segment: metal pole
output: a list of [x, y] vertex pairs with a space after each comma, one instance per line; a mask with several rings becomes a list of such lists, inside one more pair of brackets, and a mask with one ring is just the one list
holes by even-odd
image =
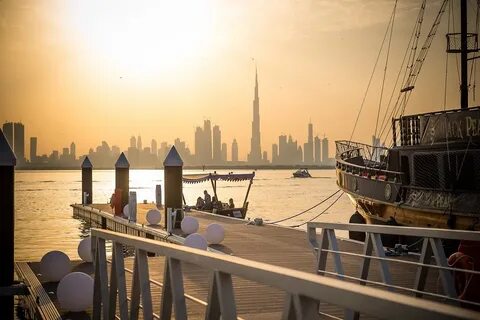
[[467, 60], [468, 45], [467, 40], [467, 0], [461, 0], [461, 109], [468, 109], [468, 81]]
[[92, 172], [93, 168], [92, 164], [87, 156], [84, 160], [81, 166], [82, 172], [82, 203], [83, 205], [92, 204], [92, 197], [93, 199], [92, 190], [93, 190], [92, 185]]
[[[13, 285], [14, 279], [14, 190], [14, 168], [16, 164], [16, 158], [7, 141], [1, 129], [0, 130], [0, 209], [1, 213], [0, 234], [0, 248], [2, 264], [0, 275], [0, 287], [7, 287]], [[14, 313], [14, 296], [0, 296], [0, 319], [13, 319]]]

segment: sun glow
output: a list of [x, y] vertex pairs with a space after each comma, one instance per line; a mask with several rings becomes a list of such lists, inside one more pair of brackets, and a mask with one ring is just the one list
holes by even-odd
[[146, 0], [134, 1], [94, 1], [76, 1], [71, 4], [68, 22], [81, 39], [80, 43], [89, 54], [97, 60], [100, 56], [120, 72], [130, 75], [154, 75], [170, 69], [177, 69], [199, 59], [210, 51], [213, 29], [213, 18], [211, 6], [208, 0], [198, 0], [150, 1]]

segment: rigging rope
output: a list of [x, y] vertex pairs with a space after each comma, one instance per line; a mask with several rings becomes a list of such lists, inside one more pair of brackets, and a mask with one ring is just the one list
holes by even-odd
[[329, 196], [313, 206], [299, 213], [293, 215], [276, 221], [265, 223], [266, 224], [275, 224], [289, 220], [299, 216], [317, 207], [325, 202], [341, 191], [342, 190], [337, 190], [337, 191], [330, 195]]
[[[388, 34], [389, 29], [387, 26], [387, 29], [384, 35], [378, 54], [368, 83], [363, 97], [362, 102], [355, 121], [354, 126], [351, 133], [349, 141], [353, 140], [352, 139], [358, 123], [360, 115], [363, 109], [363, 107], [365, 103], [367, 95], [375, 73], [376, 68], [380, 58], [384, 44]], [[388, 26], [390, 25], [393, 16], [393, 12], [392, 11], [392, 15], [389, 21]]]
[[296, 225], [288, 226], [294, 228], [299, 227], [308, 223], [316, 219], [321, 215], [323, 214], [329, 209], [343, 196], [344, 192], [342, 190], [342, 193], [328, 206], [321, 212], [317, 215], [311, 219], [300, 224]]
[[[384, 90], [387, 71], [388, 67], [389, 57], [391, 47], [391, 43], [393, 34], [393, 30], [394, 26], [396, 9], [398, 1], [399, 0], [396, 0], [395, 3], [392, 15], [391, 24], [390, 26], [389, 24], [390, 30], [390, 34], [387, 49], [383, 76], [380, 94], [379, 104], [377, 114], [374, 136], [378, 135], [377, 134], [378, 125], [380, 114], [381, 109]], [[387, 30], [388, 32], [388, 28], [387, 26]]]

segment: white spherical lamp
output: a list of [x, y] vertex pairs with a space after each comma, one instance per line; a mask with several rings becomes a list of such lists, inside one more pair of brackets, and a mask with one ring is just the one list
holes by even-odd
[[57, 298], [60, 305], [63, 310], [73, 312], [77, 312], [84, 311], [92, 307], [93, 302], [94, 280], [87, 274], [80, 272], [73, 272], [62, 278], [57, 288]]
[[186, 246], [193, 248], [204, 250], [206, 250], [208, 246], [206, 239], [201, 235], [197, 233], [193, 233], [186, 237], [184, 244]]
[[208, 225], [206, 229], [206, 240], [211, 244], [217, 244], [221, 243], [224, 239], [225, 235], [224, 227], [222, 225], [215, 223], [211, 223], [213, 224]]
[[129, 218], [129, 206], [130, 205], [126, 204], [123, 209], [123, 213], [124, 217]]
[[181, 227], [182, 231], [186, 234], [192, 234], [197, 232], [199, 228], [199, 224], [197, 219], [193, 217], [189, 216], [185, 216], [187, 217], [184, 217], [181, 223]]
[[85, 262], [91, 262], [93, 261], [91, 251], [91, 237], [89, 236], [81, 240], [78, 246], [78, 254], [81, 259]]
[[155, 209], [152, 209], [148, 211], [146, 217], [147, 222], [151, 225], [156, 225], [160, 223], [161, 219], [161, 213], [159, 210]]
[[60, 251], [50, 251], [42, 257], [40, 264], [40, 271], [45, 280], [51, 282], [58, 282], [66, 275], [71, 271], [71, 265], [69, 257], [64, 253]]

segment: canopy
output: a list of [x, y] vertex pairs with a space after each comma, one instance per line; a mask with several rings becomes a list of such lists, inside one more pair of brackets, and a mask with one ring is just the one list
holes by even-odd
[[184, 183], [193, 184], [199, 183], [211, 180], [214, 181], [220, 180], [224, 181], [235, 182], [251, 180], [254, 178], [255, 174], [254, 172], [252, 173], [240, 174], [236, 174], [232, 173], [226, 174], [208, 173], [204, 174], [193, 174], [183, 175], [182, 179]]

